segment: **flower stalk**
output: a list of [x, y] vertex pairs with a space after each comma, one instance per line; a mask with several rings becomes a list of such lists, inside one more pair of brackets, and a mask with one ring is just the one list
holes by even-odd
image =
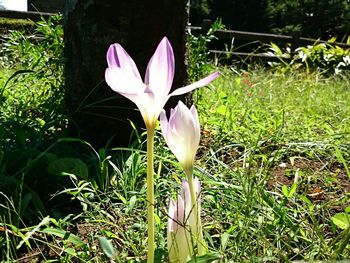
[[203, 237], [202, 226], [200, 215], [200, 211], [199, 206], [198, 206], [200, 193], [196, 193], [194, 181], [193, 176], [193, 167], [190, 168], [185, 170], [186, 177], [188, 181], [190, 192], [191, 198], [191, 202], [193, 206], [192, 209], [193, 212], [195, 217], [195, 231], [193, 234], [194, 240], [195, 238], [194, 243], [197, 244], [198, 254], [200, 256], [204, 255], [206, 251], [206, 247], [205, 242]]
[[155, 124], [147, 125], [147, 180], [146, 178], [147, 184], [147, 211], [148, 233], [148, 250], [147, 263], [154, 263], [155, 239], [155, 233], [154, 210], [154, 205], [155, 201], [154, 194], [154, 144]]

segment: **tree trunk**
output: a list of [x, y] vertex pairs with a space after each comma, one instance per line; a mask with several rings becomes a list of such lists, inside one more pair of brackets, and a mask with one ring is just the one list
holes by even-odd
[[113, 146], [127, 145], [132, 128], [129, 121], [134, 122], [139, 127], [144, 126], [139, 112], [132, 102], [113, 92], [104, 81], [104, 73], [107, 66], [106, 59], [106, 53], [110, 44], [118, 42], [123, 46], [134, 60], [143, 78], [148, 62], [161, 39], [165, 36], [169, 38], [174, 50], [176, 65], [175, 77], [173, 87], [181, 87], [187, 81], [186, 60], [186, 41], [185, 30], [187, 19], [186, 4], [187, 0], [151, 0], [143, 1], [101, 0], [79, 1], [68, 0], [66, 9], [65, 34], [66, 79], [66, 101], [70, 116], [69, 126], [73, 136], [78, 136], [98, 147], [104, 147], [108, 140], [112, 140]]

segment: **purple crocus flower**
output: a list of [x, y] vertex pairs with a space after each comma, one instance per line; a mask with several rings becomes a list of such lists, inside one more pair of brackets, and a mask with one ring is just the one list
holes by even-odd
[[144, 82], [142, 79], [134, 61], [128, 54], [120, 44], [116, 43], [110, 46], [107, 53], [107, 59], [108, 67], [105, 72], [105, 78], [108, 85], [116, 92], [124, 96], [134, 102], [140, 110], [146, 126], [154, 127], [161, 111], [170, 97], [187, 93], [195, 89], [206, 85], [215, 79], [219, 74], [219, 72], [215, 72], [208, 76], [190, 85], [177, 89], [171, 93], [170, 92], [174, 76], [175, 66], [173, 50], [171, 44], [165, 36], [158, 46], [154, 54], [148, 64]]

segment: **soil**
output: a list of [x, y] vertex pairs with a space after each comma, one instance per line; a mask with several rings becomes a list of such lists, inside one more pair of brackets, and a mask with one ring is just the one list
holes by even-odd
[[326, 201], [346, 195], [350, 193], [350, 182], [345, 169], [340, 163], [329, 163], [325, 161], [315, 160], [310, 160], [303, 158], [298, 158], [292, 163], [283, 163], [275, 167], [271, 171], [271, 176], [266, 185], [271, 190], [276, 187], [284, 185], [291, 186], [296, 181], [299, 185], [301, 190], [305, 190], [307, 196], [310, 200], [315, 201], [325, 200]]

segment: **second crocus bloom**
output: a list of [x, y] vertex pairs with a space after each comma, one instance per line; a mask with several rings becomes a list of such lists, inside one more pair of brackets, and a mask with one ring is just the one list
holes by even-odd
[[171, 150], [179, 161], [185, 172], [192, 172], [195, 156], [199, 145], [200, 137], [200, 129], [198, 115], [196, 108], [193, 106], [189, 109], [185, 106], [183, 102], [179, 101], [177, 106], [173, 109], [171, 109], [169, 120], [167, 119], [165, 111], [163, 110], [160, 115], [160, 123], [162, 132], [166, 142]]

